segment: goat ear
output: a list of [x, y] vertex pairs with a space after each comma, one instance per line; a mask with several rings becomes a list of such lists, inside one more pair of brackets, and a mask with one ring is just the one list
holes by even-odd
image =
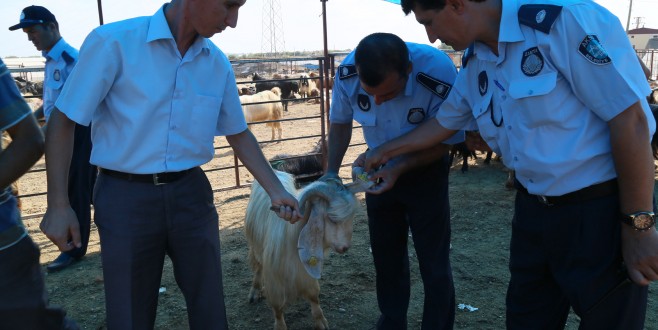
[[[323, 240], [324, 242], [324, 219], [326, 212], [323, 206], [317, 205], [306, 208], [305, 212], [309, 218], [300, 233], [298, 240], [298, 251], [299, 257], [305, 269], [310, 276], [316, 279], [320, 279], [324, 257]], [[307, 204], [313, 204], [309, 200]]]

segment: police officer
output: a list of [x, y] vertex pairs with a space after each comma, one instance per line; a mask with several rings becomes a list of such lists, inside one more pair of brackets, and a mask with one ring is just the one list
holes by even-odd
[[[59, 25], [54, 15], [46, 8], [39, 6], [30, 6], [23, 9], [19, 23], [10, 27], [11, 31], [21, 29], [27, 34], [28, 38], [46, 59], [44, 79], [43, 98], [43, 105], [36, 111], [37, 115], [42, 113], [46, 120], [45, 130], [56, 101], [69, 75], [76, 64], [79, 51], [70, 45], [60, 36]], [[76, 125], [74, 149], [69, 170], [69, 198], [73, 209], [77, 216], [81, 237], [81, 246], [72, 250], [60, 254], [46, 269], [50, 272], [60, 271], [79, 260], [86, 254], [90, 231], [91, 215], [91, 196], [97, 172], [97, 168], [89, 163], [91, 148], [90, 126]]]
[[658, 279], [658, 234], [655, 229], [653, 198], [654, 170], [649, 144], [651, 134], [655, 128], [645, 97], [649, 92], [637, 58], [618, 19], [603, 7], [591, 1], [571, 1], [493, 0], [402, 0], [404, 13], [414, 12], [417, 21], [425, 26], [430, 42], [439, 39], [459, 50], [468, 49], [453, 91], [442, 105], [437, 117], [410, 134], [379, 147], [368, 155], [365, 168], [376, 166], [387, 158], [437, 143], [475, 119], [482, 136], [495, 152], [501, 154], [506, 166], [516, 171], [517, 193], [510, 251], [510, 280], [507, 296], [507, 325], [508, 329], [563, 328], [570, 308], [581, 318], [580, 329], [642, 329], [645, 318], [648, 282]]
[[[369, 190], [366, 199], [371, 244], [376, 274], [377, 299], [381, 315], [377, 323], [377, 329], [406, 329], [410, 289], [410, 276], [407, 243], [409, 229], [411, 231], [423, 281], [425, 296], [422, 329], [452, 329], [455, 309], [453, 283], [449, 257], [450, 232], [448, 190], [448, 145], [442, 144], [432, 148], [432, 152], [422, 152], [409, 157], [395, 159], [385, 165], [381, 173], [388, 173], [382, 182]], [[326, 177], [338, 177], [339, 168], [351, 138], [353, 120], [361, 124], [368, 148], [374, 148], [387, 141], [413, 130], [422, 123], [432, 118], [450, 91], [456, 75], [454, 64], [446, 54], [430, 46], [404, 42], [394, 34], [376, 33], [364, 38], [339, 66], [334, 85], [330, 117], [328, 167]], [[360, 165], [363, 159], [357, 159], [355, 165]]]

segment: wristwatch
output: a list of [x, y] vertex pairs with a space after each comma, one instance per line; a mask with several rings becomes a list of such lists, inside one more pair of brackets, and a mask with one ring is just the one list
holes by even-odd
[[638, 212], [628, 215], [622, 215], [622, 222], [630, 226], [637, 231], [643, 232], [648, 230], [655, 225], [655, 214], [652, 212]]

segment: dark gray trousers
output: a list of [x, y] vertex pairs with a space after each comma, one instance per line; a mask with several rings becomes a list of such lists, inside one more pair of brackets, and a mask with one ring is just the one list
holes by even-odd
[[223, 294], [218, 220], [210, 184], [201, 168], [195, 168], [175, 182], [157, 186], [151, 183], [132, 182], [100, 173], [94, 192], [95, 220], [100, 234], [107, 314], [108, 330], [152, 329], [154, 325], [159, 290], [165, 254], [172, 260], [176, 280], [186, 300], [190, 329], [228, 329]]

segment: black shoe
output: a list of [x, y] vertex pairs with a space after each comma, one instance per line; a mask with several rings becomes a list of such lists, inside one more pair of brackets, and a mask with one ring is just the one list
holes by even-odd
[[48, 272], [56, 272], [64, 269], [71, 265], [77, 261], [77, 259], [65, 253], [61, 253], [53, 262], [46, 267]]

